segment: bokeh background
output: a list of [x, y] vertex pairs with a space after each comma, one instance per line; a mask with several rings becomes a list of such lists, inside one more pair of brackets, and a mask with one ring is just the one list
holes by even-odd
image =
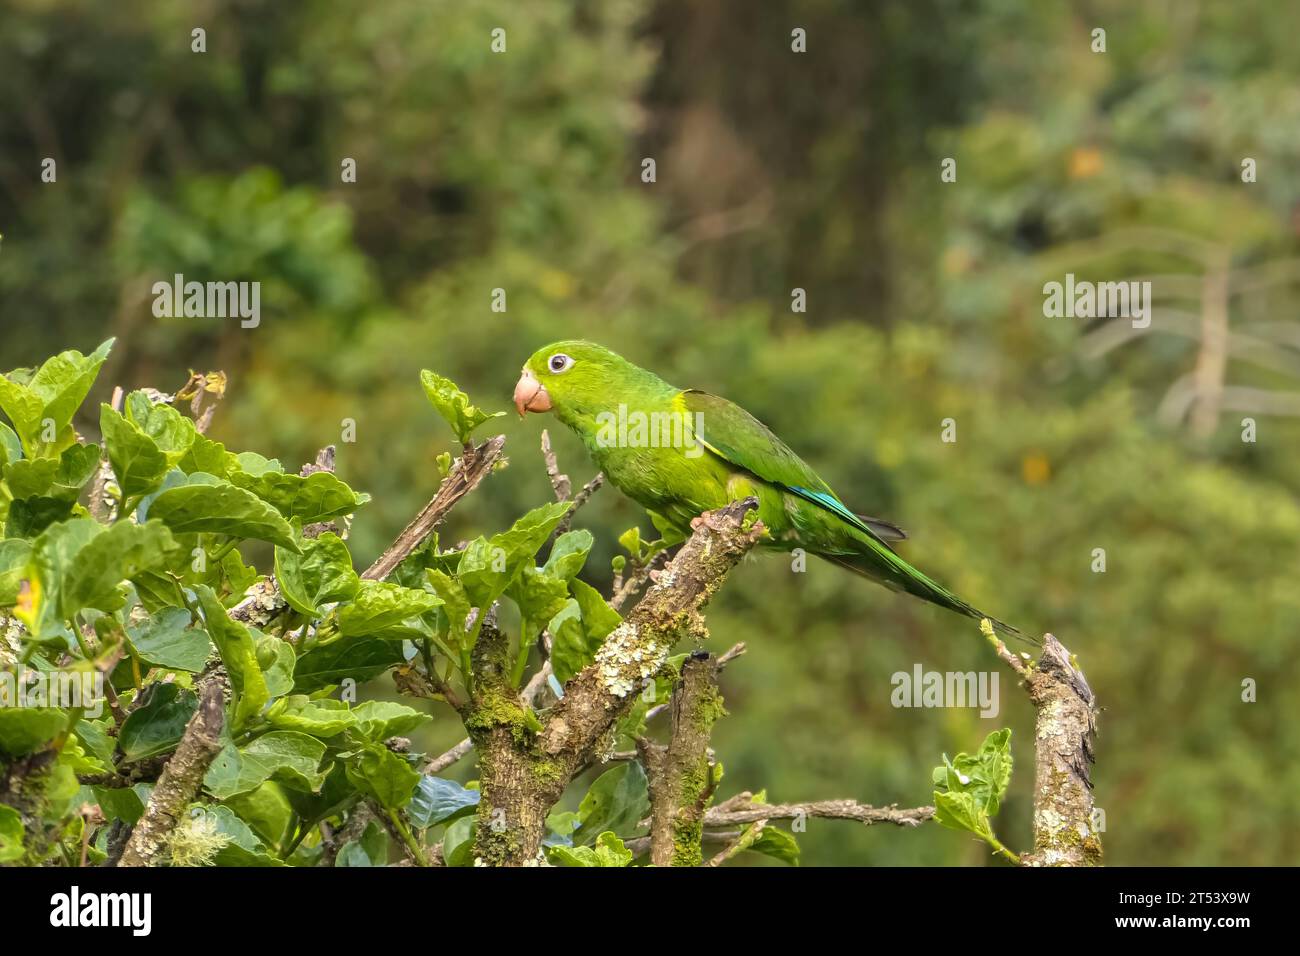
[[[455, 378], [481, 405], [505, 409], [521, 362], [545, 341], [580, 335], [604, 343], [674, 382], [727, 394], [772, 426], [852, 504], [907, 527], [906, 556], [977, 604], [1032, 631], [1051, 630], [1076, 652], [1104, 706], [1095, 779], [1111, 864], [1280, 864], [1300, 861], [1300, 702], [1298, 698], [1300, 414], [1300, 12], [1289, 0], [1022, 2], [791, 0], [392, 0], [379, 4], [266, 0], [1, 0], [0, 14], [0, 365], [8, 368], [119, 337], [95, 398], [115, 384], [176, 389], [191, 369], [225, 369], [231, 384], [212, 431], [230, 445], [298, 462], [357, 422], [357, 442], [339, 445], [339, 474], [375, 497], [352, 528], [352, 550], [366, 564], [431, 494], [450, 435], [425, 402], [416, 376], [425, 366]], [[930, 802], [929, 768], [1006, 723], [1020, 764], [997, 828], [1009, 846], [1028, 847], [1032, 709], [1003, 675], [1001, 715], [891, 707], [894, 671], [996, 669], [975, 627], [815, 562], [802, 574], [770, 555], [746, 561], [709, 615], [716, 650], [744, 638], [751, 651], [723, 675], [730, 715], [715, 733], [727, 792], [765, 788], [773, 801], [837, 797], [912, 805]], [[805, 864], [990, 864], [985, 847], [937, 826], [909, 832], [814, 820], [802, 838]], [[501, 419], [513, 464], [454, 512], [446, 538], [494, 531], [551, 494], [537, 447], [541, 419]], [[1157, 300], [1152, 328], [1043, 316], [1042, 284], [1070, 273], [1095, 280], [1150, 279]], [[189, 279], [261, 281], [262, 326], [243, 330], [235, 319], [154, 319], [149, 286], [179, 271]], [[605, 586], [616, 533], [648, 520], [617, 493], [603, 489], [579, 519], [599, 537], [586, 577]], [[554, 435], [562, 466], [579, 482], [594, 470], [568, 433]], [[460, 730], [445, 713], [425, 745], [452, 744]], [[192, 28], [207, 29], [207, 53], [190, 52]], [[957, 159], [957, 183], [940, 182], [942, 158]], [[43, 158], [57, 160], [57, 184], [40, 182]], [[357, 183], [339, 181], [344, 157], [357, 160]], [[507, 29], [507, 53], [489, 51], [495, 27]], [[807, 30], [808, 53], [791, 52], [793, 28]], [[640, 181], [642, 158], [656, 158], [657, 182]], [[940, 441], [942, 419], [957, 421], [958, 442]], [[790, 311], [793, 288], [807, 290], [807, 312]], [[507, 312], [489, 309], [495, 287], [507, 289]], [[1242, 702], [1244, 678], [1257, 680], [1258, 702]], [[1242, 159], [1256, 160], [1257, 182], [1242, 182]], [[1106, 29], [1106, 53], [1091, 52], [1094, 28]], [[1106, 549], [1106, 573], [1093, 573], [1093, 549]], [[1242, 441], [1244, 417], [1256, 419], [1256, 442]]]

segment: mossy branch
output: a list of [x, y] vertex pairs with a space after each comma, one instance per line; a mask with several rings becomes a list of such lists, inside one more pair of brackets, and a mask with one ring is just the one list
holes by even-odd
[[694, 533], [624, 621], [606, 639], [593, 662], [568, 683], [565, 694], [542, 724], [509, 683], [509, 642], [496, 628], [485, 625], [474, 651], [476, 690], [463, 717], [479, 757], [481, 798], [476, 856], [486, 865], [521, 865], [538, 860], [547, 814], [571, 781], [588, 764], [598, 745], [636, 700], [636, 693], [662, 669], [672, 647], [684, 636], [704, 634], [699, 613], [734, 566], [757, 543], [763, 532], [761, 524], [746, 518], [758, 505], [753, 497], [699, 517], [694, 524]]
[[658, 866], [699, 866], [702, 862], [703, 816], [713, 790], [714, 782], [708, 747], [714, 722], [724, 713], [717, 680], [718, 660], [702, 652], [686, 659], [672, 697], [672, 724], [669, 742], [665, 746], [645, 739], [638, 740], [638, 750], [646, 768], [651, 802], [651, 862]]

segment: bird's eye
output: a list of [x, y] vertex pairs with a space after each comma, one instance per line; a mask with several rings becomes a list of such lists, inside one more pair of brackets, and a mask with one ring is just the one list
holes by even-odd
[[553, 373], [558, 374], [566, 371], [573, 366], [574, 360], [568, 355], [562, 353], [558, 353], [551, 356], [548, 361], [549, 370]]

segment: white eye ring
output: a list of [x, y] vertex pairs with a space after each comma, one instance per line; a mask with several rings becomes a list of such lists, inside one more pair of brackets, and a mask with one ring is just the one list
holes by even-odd
[[569, 356], [563, 353], [556, 353], [549, 357], [547, 364], [548, 368], [552, 373], [557, 374], [563, 373], [574, 365], [574, 360]]

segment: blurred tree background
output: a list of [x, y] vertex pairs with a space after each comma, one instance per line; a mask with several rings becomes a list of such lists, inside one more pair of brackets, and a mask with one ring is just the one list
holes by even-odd
[[[368, 561], [431, 494], [448, 437], [417, 384], [421, 366], [452, 376], [483, 406], [505, 409], [520, 364], [541, 343], [576, 335], [602, 342], [673, 381], [731, 396], [783, 435], [851, 504], [907, 527], [906, 556], [977, 604], [1031, 631], [1052, 630], [1077, 654], [1105, 708], [1095, 776], [1114, 864], [1279, 864], [1300, 860], [1299, 554], [1300, 415], [1300, 13], [1287, 0], [915, 0], [905, 3], [840, 0], [397, 0], [371, 5], [269, 0], [0, 0], [0, 366], [10, 368], [119, 336], [100, 385], [179, 387], [189, 369], [226, 369], [232, 383], [212, 434], [289, 462], [308, 460], [355, 419], [356, 442], [338, 446], [340, 476], [375, 496], [352, 530], [353, 551]], [[716, 650], [744, 638], [752, 651], [723, 675], [729, 710], [713, 741], [727, 769], [722, 793], [766, 787], [773, 801], [850, 796], [868, 802], [929, 803], [929, 768], [1008, 723], [1020, 762], [998, 833], [1011, 846], [1028, 846], [1032, 710], [1003, 673], [1000, 716], [890, 706], [894, 671], [997, 669], [975, 627], [816, 562], [802, 575], [771, 554], [750, 560], [729, 580], [710, 617]], [[801, 840], [806, 864], [990, 864], [986, 847], [933, 825], [911, 832], [813, 820]], [[443, 540], [494, 530], [551, 495], [537, 447], [541, 419], [508, 420], [510, 466], [455, 512]], [[1152, 326], [1043, 317], [1043, 285], [1071, 273], [1095, 280], [1150, 279], [1156, 301]], [[262, 325], [244, 330], [236, 319], [154, 318], [150, 285], [172, 277], [262, 282]], [[625, 528], [648, 520], [608, 488], [579, 517], [598, 537], [594, 585]], [[594, 470], [568, 432], [554, 434], [562, 467], [580, 482]], [[447, 714], [425, 745], [454, 743], [459, 725]], [[642, 158], [656, 158], [657, 182], [641, 182]], [[1242, 702], [1242, 679], [1258, 681], [1258, 703]], [[957, 159], [957, 182], [940, 181], [943, 158]], [[807, 53], [791, 52], [793, 28], [807, 30]], [[40, 181], [44, 158], [57, 160], [57, 183]], [[356, 159], [356, 183], [340, 181], [343, 158]], [[193, 28], [206, 29], [207, 52], [191, 52]], [[495, 27], [507, 30], [507, 52], [489, 49]], [[807, 312], [791, 311], [793, 288], [807, 290]], [[492, 289], [506, 289], [507, 312], [491, 311]], [[940, 441], [943, 419], [957, 421], [958, 441]], [[1257, 441], [1242, 441], [1243, 417], [1257, 420]], [[1256, 161], [1257, 182], [1242, 182], [1243, 159]], [[1106, 549], [1106, 573], [1093, 573], [1094, 548]], [[1094, 28], [1106, 29], [1106, 52], [1092, 52]]]

